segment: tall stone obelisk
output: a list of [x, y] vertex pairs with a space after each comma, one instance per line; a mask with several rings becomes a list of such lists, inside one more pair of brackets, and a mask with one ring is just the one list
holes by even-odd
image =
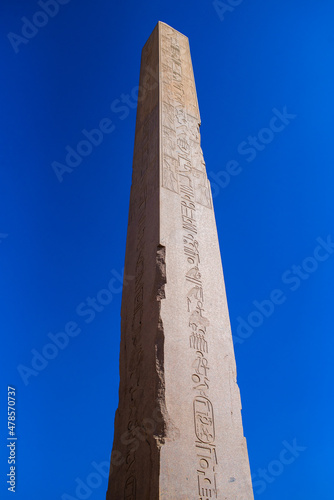
[[188, 40], [185, 36], [160, 21], [143, 48], [140, 78], [125, 266], [125, 276], [134, 276], [124, 284], [122, 301], [119, 404], [115, 419], [115, 431], [107, 500], [207, 500], [211, 499], [250, 500], [253, 496], [246, 443], [243, 433], [239, 391], [236, 381], [236, 368], [212, 198], [200, 143], [200, 119]]

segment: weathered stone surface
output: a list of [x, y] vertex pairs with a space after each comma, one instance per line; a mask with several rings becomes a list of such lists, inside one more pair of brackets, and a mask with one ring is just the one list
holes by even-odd
[[211, 192], [200, 143], [200, 119], [188, 40], [185, 36], [160, 21], [143, 48], [141, 67], [128, 231], [124, 274], [135, 276], [124, 285], [122, 301], [119, 405], [115, 419], [115, 432], [107, 500], [204, 500], [208, 499], [249, 500], [253, 498], [246, 443], [243, 433], [239, 391], [236, 381], [236, 367]]

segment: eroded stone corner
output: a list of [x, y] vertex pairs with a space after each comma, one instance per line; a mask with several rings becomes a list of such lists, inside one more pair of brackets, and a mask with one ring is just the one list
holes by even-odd
[[165, 335], [163, 321], [161, 315], [161, 300], [166, 299], [165, 290], [165, 286], [167, 281], [166, 274], [166, 247], [159, 244], [157, 248], [156, 261], [156, 288], [157, 294], [156, 298], [159, 304], [159, 318], [157, 328], [157, 332], [155, 344], [155, 351], [156, 371], [158, 379], [157, 396], [157, 405], [156, 414], [158, 423], [155, 435], [154, 437], [159, 448], [164, 444], [166, 440], [175, 440], [178, 434], [178, 430], [173, 423], [169, 416], [166, 404], [165, 385], [164, 349]]

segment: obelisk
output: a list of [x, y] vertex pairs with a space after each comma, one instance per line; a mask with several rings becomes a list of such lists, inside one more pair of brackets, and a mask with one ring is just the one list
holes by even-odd
[[250, 500], [253, 496], [247, 449], [242, 427], [240, 394], [236, 381], [236, 366], [211, 192], [200, 142], [200, 118], [189, 47], [188, 38], [164, 23], [158, 22], [142, 52], [125, 265], [126, 281], [123, 285], [121, 330], [119, 405], [115, 417], [115, 428], [107, 500], [207, 500], [211, 499]]

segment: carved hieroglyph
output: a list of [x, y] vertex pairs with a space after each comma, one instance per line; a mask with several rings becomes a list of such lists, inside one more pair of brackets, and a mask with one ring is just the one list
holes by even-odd
[[125, 266], [126, 283], [123, 287], [122, 301], [119, 405], [115, 418], [115, 431], [107, 500], [226, 500], [252, 500], [253, 496], [246, 443], [243, 433], [239, 391], [236, 381], [236, 367], [211, 192], [200, 142], [200, 118], [188, 40], [185, 36], [160, 21], [143, 48], [141, 66]]

